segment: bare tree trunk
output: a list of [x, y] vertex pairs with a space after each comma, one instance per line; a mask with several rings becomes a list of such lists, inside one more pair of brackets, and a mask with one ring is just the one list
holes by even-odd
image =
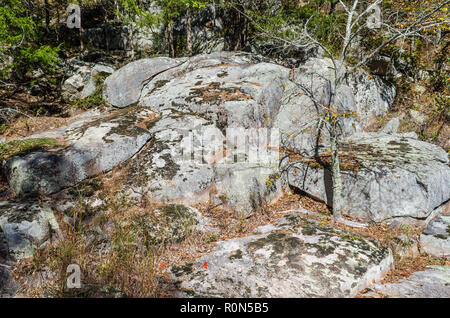
[[168, 37], [168, 42], [169, 56], [173, 58], [174, 57], [175, 57], [174, 41], [173, 34], [173, 24], [171, 23], [169, 23], [167, 27]]
[[192, 46], [191, 31], [192, 33], [191, 26], [191, 11], [190, 7], [188, 7], [186, 13], [186, 30], [187, 50], [190, 55], [192, 52]]
[[342, 204], [341, 194], [342, 192], [342, 184], [340, 168], [339, 151], [338, 141], [338, 137], [334, 131], [331, 136], [331, 154], [332, 164], [331, 168], [332, 172], [332, 185], [333, 189], [332, 193], [333, 193], [332, 203], [333, 215], [334, 219], [339, 220], [342, 218], [341, 210]]

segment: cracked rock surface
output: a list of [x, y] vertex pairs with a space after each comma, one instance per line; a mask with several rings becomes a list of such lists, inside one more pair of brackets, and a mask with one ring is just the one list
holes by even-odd
[[[389, 269], [393, 261], [391, 251], [385, 247], [378, 247], [374, 241], [303, 217], [293, 212], [273, 224], [260, 227], [254, 235], [225, 241], [220, 241], [212, 252], [202, 257], [194, 263], [172, 268], [172, 273], [178, 287], [177, 296], [202, 297], [352, 297], [372, 283], [380, 280]], [[206, 261], [207, 268], [202, 267]]]
[[[448, 157], [446, 151], [436, 146], [410, 138], [380, 133], [359, 133], [346, 138], [341, 144], [342, 156], [351, 157], [353, 161], [342, 170], [342, 201], [344, 209], [343, 213], [352, 218], [364, 221], [391, 221], [397, 218], [412, 218], [422, 220], [427, 219], [434, 210], [450, 199], [450, 170]], [[331, 193], [331, 172], [322, 166], [300, 162], [293, 165], [289, 172], [289, 184], [325, 202], [331, 206], [332, 198]]]

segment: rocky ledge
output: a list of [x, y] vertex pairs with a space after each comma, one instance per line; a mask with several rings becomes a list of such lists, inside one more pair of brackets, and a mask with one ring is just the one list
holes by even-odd
[[[381, 133], [361, 133], [352, 135], [344, 140], [341, 145], [342, 169], [342, 201], [345, 215], [358, 220], [379, 222], [386, 221], [390, 222], [401, 218], [408, 220], [427, 221], [436, 215], [433, 211], [450, 199], [450, 168], [448, 164], [449, 160], [446, 151], [434, 145], [409, 138]], [[331, 206], [332, 201], [331, 190], [331, 171], [323, 166], [320, 161], [299, 162], [292, 165], [289, 170], [289, 184], [325, 202]]]

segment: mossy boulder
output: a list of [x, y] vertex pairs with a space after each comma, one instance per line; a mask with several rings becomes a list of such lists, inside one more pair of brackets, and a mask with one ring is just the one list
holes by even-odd
[[14, 140], [4, 143], [0, 143], [0, 162], [14, 156], [20, 155], [24, 155], [34, 151], [53, 149], [60, 148], [64, 146], [61, 141], [54, 138], [28, 138], [26, 139]]
[[16, 260], [33, 256], [34, 250], [37, 249], [54, 235], [59, 235], [59, 226], [50, 207], [32, 202], [0, 202], [0, 228], [4, 235], [7, 243], [9, 252]]
[[[340, 147], [341, 162], [346, 168], [341, 171], [343, 184], [342, 195], [343, 213], [352, 218], [363, 221], [386, 222], [398, 221], [411, 222], [421, 222], [434, 215], [433, 211], [450, 199], [450, 170], [447, 153], [439, 147], [428, 143], [409, 138], [381, 133], [358, 133], [343, 140]], [[332, 206], [332, 176], [329, 166], [325, 168], [321, 166], [313, 167], [306, 162], [299, 161], [289, 169], [289, 184]]]
[[[353, 297], [361, 290], [382, 279], [389, 270], [393, 260], [391, 252], [388, 248], [379, 246], [373, 240], [308, 219], [296, 213], [292, 213], [273, 224], [258, 228], [254, 235], [219, 242], [212, 252], [202, 257], [189, 266], [189, 270], [181, 271], [177, 268], [172, 269], [173, 276], [177, 289], [176, 296], [227, 297]], [[207, 269], [203, 266], [207, 262]]]
[[55, 140], [52, 144], [61, 145], [54, 138], [58, 138], [64, 146], [49, 150], [45, 147], [31, 147], [30, 151], [24, 152], [16, 151], [15, 155], [4, 160], [3, 169], [10, 186], [18, 195], [23, 196], [54, 193], [62, 189], [76, 184], [89, 177], [108, 171], [131, 157], [144, 146], [151, 136], [148, 130], [153, 118], [154, 113], [146, 109], [136, 107], [123, 111], [119, 111], [102, 114], [97, 114], [89, 118], [81, 119], [67, 126], [32, 136], [40, 139], [29, 139], [45, 141], [38, 144], [47, 145], [49, 140]]

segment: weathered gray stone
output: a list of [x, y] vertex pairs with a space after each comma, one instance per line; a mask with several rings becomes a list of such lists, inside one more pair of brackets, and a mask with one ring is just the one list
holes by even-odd
[[450, 298], [450, 266], [429, 266], [423, 271], [415, 272], [410, 276], [401, 280], [399, 283], [377, 284], [371, 288], [378, 291], [387, 297], [398, 298]]
[[235, 164], [215, 167], [215, 186], [218, 193], [224, 195], [225, 203], [233, 207], [238, 215], [246, 218], [250, 216], [256, 211], [263, 206], [270, 203], [279, 198], [282, 193], [283, 186], [282, 181], [279, 177], [276, 166], [260, 164], [238, 163]]
[[[178, 288], [175, 296], [226, 297], [353, 297], [361, 290], [382, 279], [392, 265], [392, 254], [388, 248], [377, 246], [375, 242], [343, 230], [331, 227], [293, 213], [279, 220], [276, 224], [260, 227], [257, 234], [247, 237], [218, 242], [217, 246], [211, 253], [204, 256], [194, 263], [172, 268], [171, 272]], [[208, 268], [201, 268], [206, 261]]]
[[96, 89], [98, 84], [97, 82], [98, 77], [110, 75], [114, 72], [114, 68], [112, 66], [100, 64], [88, 63], [84, 63], [84, 65], [75, 68], [75, 71], [72, 71], [74, 74], [65, 80], [61, 88], [61, 95], [63, 99], [67, 102], [71, 102], [78, 99], [83, 99], [93, 94]]
[[420, 245], [421, 251], [434, 256], [438, 257], [442, 257], [450, 259], [450, 215], [441, 215], [432, 221], [424, 232], [420, 235]]
[[15, 192], [21, 196], [40, 193], [47, 194], [56, 192], [66, 187], [71, 186], [87, 178], [109, 170], [128, 159], [141, 149], [151, 137], [145, 125], [150, 125], [153, 113], [148, 110], [137, 107], [126, 111], [119, 111], [74, 123], [68, 126], [34, 136], [55, 138], [57, 136], [65, 142], [65, 147], [52, 151], [42, 151], [34, 152], [21, 156], [15, 156], [8, 159], [4, 164], [4, 171], [10, 186]]
[[127, 163], [125, 167], [129, 172], [130, 176], [125, 186], [125, 190], [133, 197], [147, 196], [151, 201], [161, 203], [175, 203], [192, 204], [207, 200], [209, 196], [209, 190], [214, 179], [214, 175], [212, 167], [197, 161], [184, 160], [180, 157], [183, 145], [182, 140], [188, 134], [190, 130], [195, 131], [208, 126], [208, 122], [195, 116], [166, 115], [155, 123], [150, 132], [153, 137], [150, 145], [141, 151], [134, 160]]
[[18, 203], [10, 202], [0, 202], [0, 227], [6, 239], [8, 247], [10, 253], [16, 260], [33, 256], [33, 250], [39, 247], [51, 237], [52, 232], [59, 235], [59, 227], [51, 209], [47, 206], [29, 202]]
[[139, 104], [150, 108], [155, 111], [174, 109], [180, 112], [198, 114], [207, 119], [216, 122], [217, 127], [270, 127], [278, 109], [284, 90], [283, 83], [288, 79], [289, 69], [270, 63], [261, 62], [262, 58], [248, 54], [224, 52], [218, 52], [210, 54], [200, 55], [189, 59], [187, 63], [154, 77], [144, 88]]
[[[397, 218], [413, 218], [424, 221], [438, 207], [450, 199], [450, 171], [447, 154], [444, 150], [434, 145], [413, 139], [378, 133], [360, 133], [347, 138], [341, 143], [341, 153], [357, 161], [357, 164], [352, 164], [342, 171], [342, 180], [343, 186], [342, 193], [343, 213], [355, 219], [366, 221], [393, 221]], [[289, 184], [325, 202], [331, 206], [332, 201], [331, 172], [310, 163], [300, 162], [289, 169]]]
[[137, 60], [126, 65], [115, 72], [105, 80], [103, 94], [105, 101], [115, 107], [123, 108], [135, 104], [139, 99], [141, 95], [141, 91], [146, 82], [150, 81], [155, 76], [158, 74], [183, 63], [184, 59], [173, 59], [165, 57], [157, 57], [159, 58]]
[[[224, 139], [222, 132], [210, 121], [191, 115], [175, 113], [163, 115], [150, 130], [153, 135], [151, 144], [140, 152], [133, 160], [127, 163], [125, 168], [130, 174], [130, 180], [126, 182], [124, 190], [132, 197], [138, 198], [145, 196], [153, 202], [194, 204], [210, 200], [224, 203], [235, 209], [241, 215], [248, 217], [265, 203], [271, 201], [280, 193], [281, 187], [280, 180], [276, 179], [268, 187], [266, 183], [268, 178], [276, 173], [278, 166], [270, 163], [228, 162], [229, 158], [217, 154], [214, 161], [209, 160], [214, 147], [209, 147], [208, 140], [202, 138], [211, 138], [208, 129]], [[203, 154], [200, 148], [195, 148], [194, 153], [188, 152], [187, 142], [191, 131], [194, 138], [194, 147], [203, 146]]]

